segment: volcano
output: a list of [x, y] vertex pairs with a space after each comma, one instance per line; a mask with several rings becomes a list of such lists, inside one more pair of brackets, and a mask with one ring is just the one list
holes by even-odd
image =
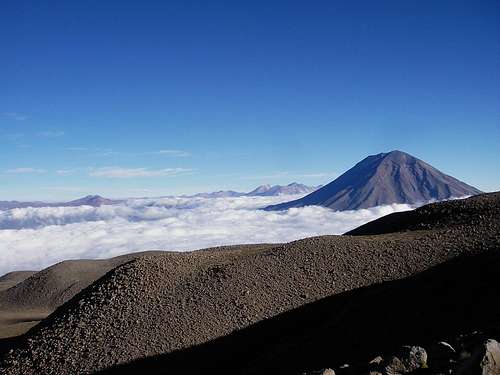
[[352, 210], [396, 203], [411, 204], [423, 203], [435, 200], [441, 200], [481, 194], [480, 190], [442, 172], [423, 161], [404, 152], [395, 150], [391, 152], [368, 156], [332, 182], [300, 199], [266, 207], [265, 210], [284, 210], [295, 207], [309, 206], [313, 205], [327, 207], [338, 211]]

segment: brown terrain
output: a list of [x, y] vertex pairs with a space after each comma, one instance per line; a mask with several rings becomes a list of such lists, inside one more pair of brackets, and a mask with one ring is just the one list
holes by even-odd
[[138, 256], [149, 254], [154, 254], [154, 252], [131, 254], [105, 260], [76, 260], [64, 261], [39, 272], [29, 271], [11, 272], [0, 278], [0, 338], [15, 336], [23, 333], [46, 317], [58, 307], [79, 292], [101, 277], [110, 270]]
[[[451, 344], [459, 357], [445, 362], [458, 374], [481, 373], [479, 365], [471, 359], [478, 357], [467, 342], [476, 344], [486, 338], [499, 340], [500, 304], [498, 269], [500, 265], [500, 192], [460, 200], [428, 205], [414, 211], [390, 215], [341, 236], [321, 236], [279, 245], [234, 246], [184, 253], [162, 252], [134, 254], [105, 261], [78, 261], [64, 262], [34, 274], [14, 274], [12, 284], [19, 283], [0, 292], [1, 316], [20, 316], [27, 311], [39, 311], [40, 315], [33, 323], [51, 313], [24, 334], [0, 341], [4, 352], [0, 364], [0, 372], [11, 374], [137, 373], [200, 374], [296, 374], [331, 367], [338, 373], [369, 373], [372, 359], [379, 355], [385, 358], [403, 345], [422, 345], [428, 349], [429, 359], [421, 373], [437, 373], [438, 356], [432, 347], [444, 339]], [[382, 358], [378, 374], [409, 373], [390, 371]], [[13, 326], [4, 322], [0, 326], [0, 336], [6, 337]], [[8, 274], [0, 282], [9, 283]], [[17, 328], [17, 335], [28, 327]]]

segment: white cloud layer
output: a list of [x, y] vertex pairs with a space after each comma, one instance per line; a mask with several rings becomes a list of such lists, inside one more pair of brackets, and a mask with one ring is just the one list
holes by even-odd
[[277, 197], [187, 198], [132, 199], [121, 205], [94, 207], [86, 206], [72, 207], [23, 208], [0, 212], [0, 275], [14, 270], [31, 269], [40, 269], [66, 259], [91, 258], [106, 258], [132, 252], [157, 249], [183, 251], [230, 244], [286, 242], [310, 236], [343, 233], [364, 223], [393, 212], [411, 209], [408, 205], [397, 204], [353, 211], [336, 212], [320, 207], [293, 208], [282, 212], [269, 212], [258, 209], [267, 205], [283, 202], [297, 197]]

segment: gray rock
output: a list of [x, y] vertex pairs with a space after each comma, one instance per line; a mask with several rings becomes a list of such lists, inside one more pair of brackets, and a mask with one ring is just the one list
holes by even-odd
[[380, 356], [378, 356], [376, 357], [369, 362], [369, 364], [377, 364], [377, 365], [382, 363], [383, 362], [383, 358]]
[[500, 375], [500, 345], [496, 340], [490, 339], [480, 344], [473, 352], [471, 356], [461, 363], [457, 369], [457, 375], [481, 374], [482, 375]]
[[443, 373], [447, 374], [452, 372], [456, 364], [457, 356], [458, 356], [456, 350], [449, 344], [445, 342], [441, 341], [428, 347], [428, 363], [432, 370], [439, 373]]
[[495, 340], [490, 339], [486, 341], [485, 345], [485, 352], [483, 357], [480, 363], [480, 366], [482, 370], [482, 375], [500, 375], [500, 344]]
[[387, 375], [397, 375], [406, 374], [416, 370], [420, 368], [427, 368], [427, 353], [424, 348], [416, 346], [404, 346], [401, 350], [397, 355], [392, 357], [384, 366], [383, 373]]
[[302, 374], [304, 375], [335, 375], [335, 371], [333, 369], [329, 368], [324, 368], [326, 369], [323, 369], [307, 373]]
[[456, 350], [449, 344], [446, 342], [442, 341], [437, 344], [437, 345], [443, 348], [443, 349], [453, 353], [456, 353]]

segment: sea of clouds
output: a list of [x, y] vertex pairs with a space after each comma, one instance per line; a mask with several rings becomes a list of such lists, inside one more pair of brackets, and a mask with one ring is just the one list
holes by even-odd
[[83, 206], [69, 207], [21, 208], [0, 212], [0, 275], [15, 270], [38, 270], [63, 260], [85, 258], [93, 259], [106, 258], [132, 252], [148, 250], [168, 250], [183, 251], [230, 244], [287, 242], [306, 237], [329, 234], [341, 234], [362, 224], [393, 212], [413, 209], [410, 205], [396, 204], [352, 211], [337, 212], [321, 207], [313, 206], [278, 212], [269, 212], [259, 209], [266, 206], [298, 198], [296, 195], [275, 197], [196, 198], [176, 198], [130, 199], [122, 204], [98, 207]]

